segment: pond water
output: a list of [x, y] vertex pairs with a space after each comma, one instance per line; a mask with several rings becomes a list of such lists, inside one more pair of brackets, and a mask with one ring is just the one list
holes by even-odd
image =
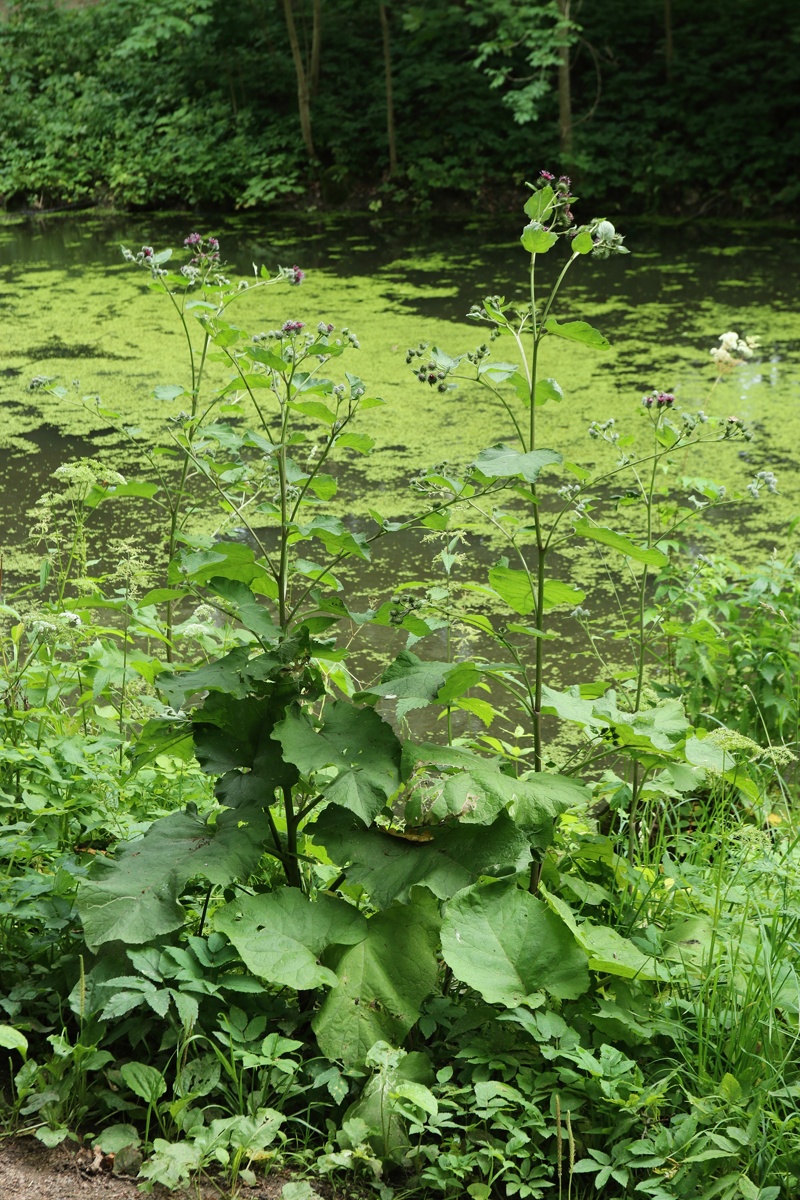
[[[471, 304], [489, 293], [525, 300], [527, 257], [517, 245], [521, 220], [414, 221], [370, 217], [341, 219], [298, 215], [205, 220], [192, 215], [53, 217], [0, 224], [0, 303], [5, 334], [0, 376], [0, 473], [0, 536], [7, 569], [21, 580], [38, 558], [28, 540], [31, 508], [58, 465], [84, 455], [96, 455], [128, 474], [138, 470], [128, 443], [96, 408], [93, 397], [159, 442], [170, 407], [151, 395], [158, 384], [187, 383], [180, 330], [166, 300], [148, 291], [146, 275], [123, 263], [119, 245], [177, 247], [194, 227], [219, 236], [231, 276], [251, 274], [251, 263], [300, 265], [308, 274], [301, 288], [276, 288], [243, 297], [236, 318], [249, 329], [269, 329], [289, 318], [351, 327], [362, 347], [348, 366], [389, 403], [364, 415], [361, 425], [378, 443], [362, 477], [358, 465], [346, 471], [346, 512], [364, 515], [378, 493], [380, 510], [391, 517], [414, 509], [407, 481], [422, 467], [445, 459], [465, 463], [491, 443], [513, 437], [508, 419], [479, 388], [468, 386], [442, 396], [417, 382], [405, 360], [406, 348], [425, 340], [455, 354], [484, 341], [484, 331], [464, 319]], [[668, 228], [618, 222], [632, 253], [606, 261], [578, 261], [557, 308], [558, 319], [588, 319], [608, 337], [613, 348], [603, 355], [552, 337], [544, 345], [542, 371], [560, 381], [565, 400], [541, 410], [539, 444], [560, 450], [570, 459], [591, 467], [604, 450], [586, 436], [590, 420], [614, 417], [620, 428], [635, 428], [642, 415], [641, 394], [653, 388], [675, 392], [680, 403], [720, 416], [735, 414], [754, 426], [754, 441], [714, 447], [711, 462], [696, 453], [686, 469], [741, 491], [757, 469], [772, 469], [778, 474], [780, 494], [739, 510], [737, 544], [760, 552], [784, 541], [788, 522], [800, 509], [800, 332], [794, 283], [800, 270], [800, 234], [795, 230], [694, 224]], [[757, 356], [710, 392], [714, 379], [710, 350], [729, 329], [762, 339]], [[34, 375], [58, 376], [75, 398], [60, 402], [26, 387]], [[393, 575], [409, 567], [407, 546], [398, 550]], [[500, 343], [495, 357], [509, 358], [508, 347]]]

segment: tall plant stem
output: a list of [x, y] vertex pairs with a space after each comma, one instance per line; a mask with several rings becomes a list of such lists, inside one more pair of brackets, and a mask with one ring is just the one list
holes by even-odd
[[[633, 706], [636, 713], [640, 708], [644, 683], [645, 655], [646, 640], [645, 625], [646, 597], [649, 571], [645, 562], [640, 580], [637, 628], [638, 654], [635, 701]], [[637, 759], [633, 765], [629, 819], [628, 856], [630, 864], [633, 864], [636, 834], [636, 820], [643, 774], [640, 770], [641, 765]], [[656, 445], [646, 492], [646, 546], [649, 551], [652, 545], [653, 521], [653, 500], [657, 470], [660, 459]]]

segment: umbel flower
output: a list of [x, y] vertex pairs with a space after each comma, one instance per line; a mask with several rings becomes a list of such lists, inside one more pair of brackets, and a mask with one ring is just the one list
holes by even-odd
[[720, 346], [711, 348], [710, 353], [713, 358], [719, 374], [726, 374], [747, 360], [752, 358], [754, 352], [760, 344], [760, 339], [753, 337], [743, 339], [734, 331], [729, 331], [719, 336]]

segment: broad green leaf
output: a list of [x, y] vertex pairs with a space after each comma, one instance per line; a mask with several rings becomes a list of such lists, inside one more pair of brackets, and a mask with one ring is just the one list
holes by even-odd
[[544, 609], [547, 611], [560, 605], [579, 605], [586, 597], [586, 593], [579, 589], [556, 579], [546, 579], [544, 587]]
[[94, 1145], [99, 1148], [106, 1154], [114, 1154], [130, 1146], [139, 1146], [141, 1142], [141, 1136], [134, 1126], [127, 1124], [115, 1124], [102, 1131], [94, 1140]]
[[277, 371], [282, 372], [287, 365], [281, 357], [262, 345], [249, 345], [245, 354], [252, 360]]
[[593, 525], [589, 520], [582, 518], [575, 523], [575, 533], [616, 550], [626, 556], [646, 565], [656, 567], [664, 567], [668, 561], [667, 555], [656, 547], [646, 547], [638, 546], [623, 535], [605, 527]]
[[555, 451], [544, 449], [523, 453], [505, 445], [501, 445], [481, 451], [475, 460], [475, 466], [481, 473], [489, 478], [519, 478], [532, 483], [536, 481], [541, 470], [546, 465], [562, 463], [562, 455]]
[[653, 957], [645, 955], [631, 942], [611, 927], [596, 925], [588, 921], [578, 923], [570, 907], [559, 897], [549, 894], [541, 884], [540, 891], [549, 908], [562, 919], [588, 957], [589, 969], [627, 979], [668, 980], [670, 974], [667, 968], [655, 961]]
[[519, 372], [518, 366], [512, 363], [496, 362], [485, 360], [478, 365], [478, 378], [487, 379], [496, 386], [510, 380], [514, 381]]
[[185, 394], [185, 389], [180, 385], [160, 385], [153, 390], [152, 394], [155, 399], [161, 401], [170, 402]]
[[479, 683], [484, 675], [481, 669], [471, 662], [462, 662], [457, 664], [446, 673], [444, 682], [435, 698], [437, 704], [448, 704], [464, 696], [466, 692]]
[[456, 816], [463, 824], [490, 825], [503, 810], [507, 810], [532, 846], [543, 849], [552, 843], [554, 820], [570, 805], [585, 801], [589, 793], [581, 785], [565, 777], [543, 773], [520, 779], [504, 774], [496, 763], [459, 748], [407, 744], [403, 747], [403, 776], [416, 778], [421, 767], [427, 766], [443, 773], [438, 779], [432, 772], [421, 777], [422, 784], [406, 802], [405, 820], [413, 825], [437, 822]]
[[622, 711], [617, 707], [615, 694], [610, 692], [594, 703], [594, 715], [615, 731], [615, 742], [620, 745], [648, 748], [668, 752], [672, 751], [676, 743], [685, 736], [690, 727], [681, 700], [676, 698], [664, 700], [651, 708], [632, 713]]
[[332, 987], [338, 982], [335, 973], [318, 962], [320, 956], [329, 945], [355, 945], [367, 935], [367, 921], [353, 906], [335, 897], [323, 895], [312, 901], [297, 888], [283, 888], [275, 892], [240, 897], [215, 912], [213, 926], [230, 939], [251, 972], [270, 983], [303, 991], [325, 986]]
[[133, 746], [128, 751], [135, 771], [162, 755], [172, 756], [186, 762], [193, 758], [194, 750], [190, 726], [186, 722], [177, 723], [170, 720], [155, 718], [146, 723]]
[[367, 454], [375, 446], [375, 439], [368, 435], [362, 433], [352, 432], [346, 432], [336, 437], [336, 444], [337, 448], [347, 448], [352, 449], [361, 454]]
[[336, 420], [336, 415], [323, 403], [319, 401], [294, 401], [290, 403], [290, 407], [306, 415], [329, 425], [333, 425]]
[[457, 978], [480, 993], [487, 1002], [511, 1008], [519, 1007], [532, 994], [543, 990], [560, 999], [576, 998], [589, 988], [587, 958], [562, 920], [549, 910], [545, 904], [510, 881], [469, 888], [448, 903], [441, 931], [443, 957]]
[[542, 711], [549, 714], [553, 714], [565, 720], [575, 721], [580, 724], [597, 728], [601, 728], [604, 722], [594, 716], [594, 704], [592, 700], [581, 697], [578, 686], [574, 686], [563, 692], [557, 691], [543, 684], [542, 693]]
[[324, 846], [332, 861], [346, 870], [348, 882], [362, 885], [377, 908], [387, 908], [396, 900], [407, 900], [414, 885], [423, 885], [441, 899], [448, 899], [483, 876], [497, 878], [525, 869], [532, 858], [528, 838], [504, 812], [490, 825], [457, 825], [429, 826], [394, 835], [376, 828], [365, 829], [356, 819], [345, 817], [334, 808], [328, 808], [307, 831], [312, 840]]
[[143, 838], [120, 844], [116, 858], [95, 863], [91, 877], [80, 885], [76, 905], [83, 924], [86, 943], [91, 950], [112, 939], [140, 945], [183, 925], [184, 915], [178, 899], [183, 886], [194, 876], [202, 876], [213, 884], [224, 886], [235, 880], [245, 880], [258, 865], [267, 828], [253, 826], [240, 811], [219, 814], [215, 827], [201, 817], [188, 809], [155, 821]]
[[573, 238], [571, 245], [573, 253], [584, 255], [592, 251], [594, 247], [594, 242], [588, 230], [585, 230]]
[[453, 670], [453, 663], [422, 660], [411, 651], [403, 651], [385, 672], [378, 683], [363, 691], [356, 693], [354, 698], [357, 703], [374, 704], [380, 698], [396, 701], [398, 720], [402, 720], [413, 709], [424, 707], [434, 702], [444, 685], [447, 674]]
[[542, 406], [550, 401], [559, 402], [563, 399], [563, 390], [554, 378], [546, 378], [537, 380], [535, 391], [535, 405]]
[[338, 984], [326, 997], [312, 1024], [323, 1056], [351, 1065], [362, 1064], [376, 1040], [399, 1046], [419, 1017], [421, 1004], [436, 986], [439, 968], [437, 954], [439, 917], [437, 900], [428, 893], [416, 891], [412, 903], [394, 906], [367, 921], [367, 935], [361, 942], [345, 950], [332, 965], [338, 978]]
[[349, 531], [340, 519], [329, 515], [319, 514], [308, 525], [298, 528], [298, 533], [301, 539], [315, 538], [321, 541], [331, 555], [356, 556], [369, 561], [370, 551], [366, 535]]
[[368, 1052], [366, 1065], [377, 1069], [366, 1085], [361, 1095], [348, 1109], [342, 1127], [351, 1128], [351, 1122], [362, 1122], [365, 1130], [380, 1131], [371, 1135], [369, 1141], [375, 1151], [384, 1158], [409, 1146], [407, 1123], [397, 1110], [396, 1098], [414, 1095], [425, 1111], [434, 1112], [439, 1108], [428, 1086], [433, 1084], [434, 1078], [429, 1059], [424, 1053], [395, 1050], [383, 1042], [377, 1042]]
[[558, 234], [542, 228], [540, 223], [533, 221], [528, 225], [524, 227], [520, 240], [523, 248], [531, 254], [545, 253], [558, 241]]
[[263, 644], [276, 644], [281, 635], [281, 630], [274, 622], [269, 610], [257, 600], [250, 588], [243, 582], [222, 577], [211, 577], [207, 584], [208, 588], [226, 601], [235, 618], [246, 628], [253, 632]]
[[553, 188], [547, 185], [545, 187], [535, 190], [528, 198], [523, 208], [524, 213], [534, 221], [541, 221], [542, 217], [546, 215], [551, 207], [553, 202], [554, 194]]
[[18, 1050], [25, 1057], [27, 1053], [28, 1043], [27, 1039], [23, 1033], [10, 1025], [2, 1024], [0, 1027], [0, 1049]]
[[244, 582], [250, 585], [257, 583], [253, 590], [265, 595], [277, 595], [274, 578], [266, 567], [256, 562], [254, 552], [248, 547], [236, 542], [218, 542], [211, 548], [184, 550], [169, 564], [168, 579], [171, 584], [183, 584], [186, 576], [196, 583], [203, 584], [215, 576]]
[[[319, 726], [296, 705], [289, 708], [285, 719], [277, 724], [271, 736], [281, 744], [284, 759], [296, 766], [303, 776], [309, 777], [321, 771], [327, 773], [316, 781], [323, 795], [331, 801], [353, 812], [366, 824], [371, 822], [400, 784], [400, 744], [391, 727], [373, 711], [355, 708], [349, 701], [333, 701], [325, 707], [323, 724]], [[334, 768], [335, 773], [331, 779], [328, 768]]]
[[520, 615], [526, 615], [535, 610], [535, 602], [531, 586], [530, 576], [524, 571], [511, 569], [506, 566], [498, 565], [491, 569], [488, 576], [489, 582], [500, 597], [513, 611]]
[[721, 775], [734, 770], [736, 766], [736, 760], [734, 755], [724, 749], [717, 743], [707, 738], [693, 736], [686, 739], [685, 754], [687, 761], [693, 765], [713, 774]]
[[123, 1063], [120, 1069], [120, 1073], [126, 1084], [135, 1095], [150, 1105], [155, 1105], [166, 1090], [166, 1081], [160, 1072], [155, 1068], [147, 1064], [136, 1062]]
[[184, 913], [178, 901], [181, 889], [176, 871], [161, 873], [154, 881], [146, 870], [137, 878], [137, 872], [119, 870], [98, 881], [90, 879], [83, 882], [79, 889], [76, 906], [83, 924], [85, 942], [92, 952], [105, 942], [117, 940], [130, 944], [141, 944], [179, 928], [184, 924]]
[[[535, 606], [530, 577], [524, 571], [511, 569], [501, 564], [489, 570], [489, 582], [499, 596], [519, 615], [526, 615], [535, 610]], [[557, 580], [549, 579], [545, 581], [543, 597], [545, 611], [564, 604], [577, 605], [585, 598], [585, 592]]]
[[608, 349], [611, 343], [597, 330], [584, 321], [573, 321], [560, 324], [553, 318], [549, 318], [545, 323], [545, 329], [547, 333], [572, 341], [586, 345], [594, 349]]

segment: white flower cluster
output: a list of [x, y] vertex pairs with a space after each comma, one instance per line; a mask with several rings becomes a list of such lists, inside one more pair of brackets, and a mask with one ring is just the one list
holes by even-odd
[[720, 345], [711, 349], [710, 353], [720, 374], [726, 373], [752, 357], [755, 350], [760, 344], [760, 339], [753, 337], [742, 339], [735, 331], [729, 331], [719, 336]]

